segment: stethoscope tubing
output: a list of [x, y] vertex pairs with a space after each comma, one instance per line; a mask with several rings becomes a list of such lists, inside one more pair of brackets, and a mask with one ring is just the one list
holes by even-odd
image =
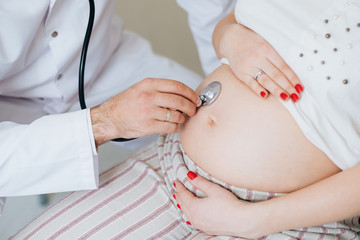
[[[80, 60], [79, 72], [78, 91], [79, 97], [79, 101], [81, 109], [87, 109], [86, 104], [84, 90], [84, 80], [86, 61], [87, 53], [91, 35], [93, 27], [95, 16], [95, 5], [94, 0], [89, 0], [89, 18], [82, 49]], [[122, 142], [129, 141], [135, 139], [135, 138], [128, 139], [122, 138], [119, 138], [111, 140], [117, 142]]]

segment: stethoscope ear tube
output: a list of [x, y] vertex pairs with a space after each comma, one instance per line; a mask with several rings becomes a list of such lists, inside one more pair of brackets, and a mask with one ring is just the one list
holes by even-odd
[[88, 47], [92, 31], [94, 21], [95, 11], [95, 5], [93, 0], [89, 0], [89, 18], [85, 36], [80, 60], [79, 73], [79, 83], [78, 87], [79, 99], [81, 109], [86, 109], [86, 105], [84, 93], [84, 79], [86, 60]]
[[[95, 15], [95, 7], [94, 0], [89, 0], [89, 18], [86, 32], [83, 44], [83, 46], [81, 54], [79, 70], [79, 79], [78, 88], [79, 100], [81, 109], [86, 109], [85, 95], [84, 92], [84, 81], [85, 69], [87, 52], [90, 39], [93, 27]], [[128, 139], [122, 138], [119, 138], [111, 140], [117, 142], [122, 142], [129, 141], [135, 139], [135, 138]]]

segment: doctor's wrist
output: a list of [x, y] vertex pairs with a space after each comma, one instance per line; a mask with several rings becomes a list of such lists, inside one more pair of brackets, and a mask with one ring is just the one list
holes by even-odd
[[107, 119], [109, 119], [108, 113], [104, 112], [101, 106], [97, 106], [90, 109], [90, 113], [94, 138], [96, 147], [98, 147], [103, 144], [111, 140], [112, 139], [116, 138], [114, 129], [111, 122]]

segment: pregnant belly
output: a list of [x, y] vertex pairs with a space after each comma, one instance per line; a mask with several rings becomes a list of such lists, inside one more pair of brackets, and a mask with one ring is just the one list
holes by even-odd
[[289, 113], [279, 101], [271, 96], [267, 99], [261, 99], [252, 92], [234, 76], [228, 66], [221, 66], [203, 81], [199, 88], [200, 89], [212, 81], [219, 81], [222, 85], [222, 91], [219, 97], [212, 105], [200, 108], [195, 116], [188, 119], [182, 127], [180, 133], [181, 142], [185, 152], [197, 165], [214, 177], [233, 185], [261, 191], [266, 191], [287, 193], [304, 187], [341, 171], [326, 155], [307, 140]]

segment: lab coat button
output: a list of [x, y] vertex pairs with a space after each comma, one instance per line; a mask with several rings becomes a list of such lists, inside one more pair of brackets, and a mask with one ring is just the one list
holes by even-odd
[[57, 31], [53, 31], [55, 32], [52, 32], [51, 36], [54, 38], [58, 36], [58, 32]]

